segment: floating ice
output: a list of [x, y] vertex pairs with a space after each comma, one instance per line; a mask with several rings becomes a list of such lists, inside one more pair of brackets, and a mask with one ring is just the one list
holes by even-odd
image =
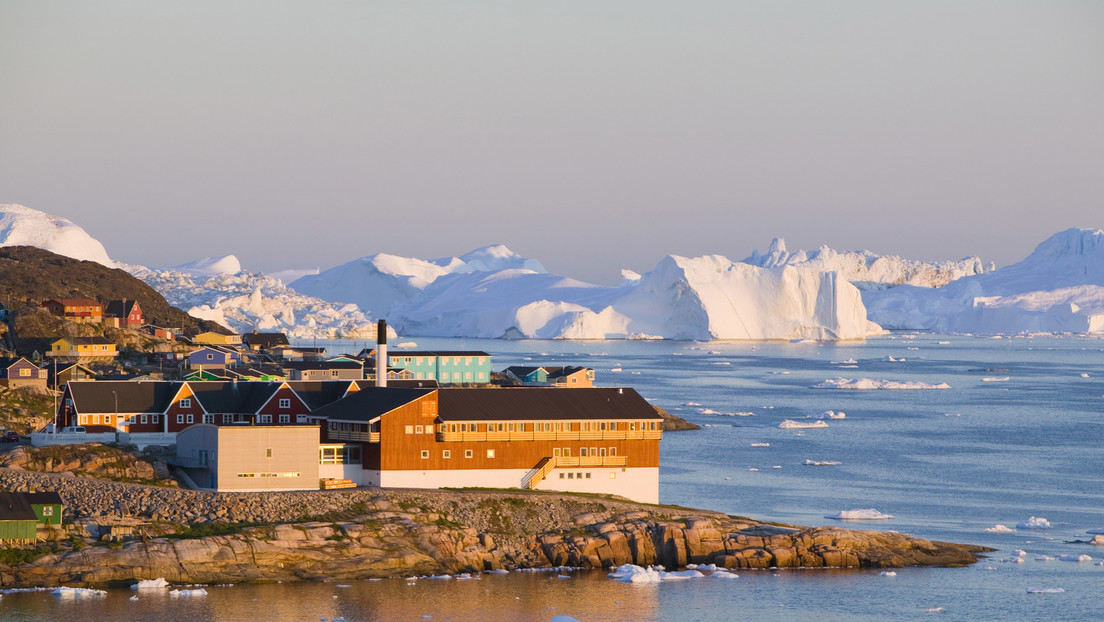
[[484, 572], [487, 574], [509, 574], [509, 571], [504, 569], [494, 569], [496, 570], [490, 570]]
[[831, 361], [830, 364], [835, 365], [857, 365], [857, 361], [852, 358], [848, 358], [850, 359]]
[[170, 584], [163, 578], [157, 578], [159, 579], [145, 580], [139, 580], [136, 584], [131, 586], [131, 589], [154, 589], [167, 588]]
[[880, 360], [883, 362], [906, 362], [906, 358], [895, 358], [892, 356], [887, 355]]
[[828, 410], [821, 413], [807, 415], [807, 418], [818, 419], [842, 419], [846, 418], [846, 414], [841, 411]]
[[1002, 524], [998, 524], [993, 527], [984, 529], [986, 532], [993, 533], [1014, 533], [1015, 529], [1010, 528]]
[[416, 342], [410, 341], [406, 342], [402, 342], [396, 345], [395, 348], [406, 349], [413, 349], [418, 347]]
[[1066, 591], [1060, 587], [1053, 587], [1051, 588], [1026, 588], [1026, 593], [1037, 594], [1044, 594], [1063, 593]]
[[1086, 533], [1091, 534], [1104, 534], [1104, 528], [1096, 528], [1092, 529], [1088, 529]]
[[758, 443], [751, 443], [750, 446], [753, 447], [769, 447], [771, 443], [756, 442]]
[[804, 464], [812, 466], [835, 466], [843, 463], [839, 461], [816, 461], [809, 459], [807, 459]]
[[982, 382], [1006, 382], [1010, 380], [1011, 377], [1005, 376], [1003, 377], [988, 377], [982, 378]]
[[926, 614], [927, 613], [938, 613], [943, 611], [945, 609], [942, 607], [934, 607], [936, 608], [931, 608], [925, 609]]
[[779, 424], [777, 428], [784, 429], [799, 429], [822, 428], [827, 428], [828, 426], [827, 422], [820, 420], [812, 422], [802, 422], [786, 419]]
[[855, 509], [842, 511], [834, 515], [825, 516], [825, 518], [839, 520], [881, 520], [893, 518], [892, 515], [885, 514], [875, 509]]
[[106, 596], [106, 591], [86, 588], [58, 587], [51, 592], [52, 595], [64, 598], [74, 598], [95, 597]]
[[1047, 562], [1056, 560], [1056, 558], [1051, 556], [1045, 555], [1039, 555], [1034, 558], [1036, 562], [1037, 561]]
[[1012, 552], [1017, 555], [1019, 557], [1025, 557], [1027, 554], [1026, 550], [1018, 549]]
[[655, 567], [644, 568], [636, 565], [626, 564], [619, 567], [609, 574], [609, 578], [626, 583], [655, 583], [672, 580], [683, 580], [704, 577], [705, 575], [697, 570], [692, 569], [676, 572], [667, 572]]
[[880, 573], [879, 572], [879, 576], [890, 577], [895, 577], [897, 576], [896, 572], [892, 571], [884, 571]]
[[685, 404], [684, 405], [689, 407], [694, 406], [698, 406], [702, 405], [700, 403], [691, 401], [692, 402], [688, 402]]
[[1080, 377], [1085, 378], [1089, 378], [1089, 374], [1087, 373], [1082, 373], [1081, 372]]
[[1017, 529], [1049, 529], [1051, 526], [1049, 522], [1046, 518], [1031, 516], [1030, 518], [1017, 524]]
[[851, 379], [839, 377], [834, 379], [827, 379], [823, 382], [811, 387], [817, 389], [841, 389], [864, 390], [909, 390], [932, 389], [948, 389], [951, 387], [945, 383], [935, 384], [913, 381], [896, 381], [881, 379], [871, 379], [865, 378]]
[[1089, 562], [1094, 561], [1092, 557], [1086, 554], [1080, 555], [1067, 555], [1059, 557], [1059, 561], [1074, 562]]
[[173, 590], [168, 593], [172, 597], [193, 597], [206, 596], [207, 594], [206, 590], [202, 588], [195, 589], [191, 589]]
[[710, 576], [711, 579], [724, 579], [728, 580], [740, 578], [738, 574], [721, 570], [713, 572]]

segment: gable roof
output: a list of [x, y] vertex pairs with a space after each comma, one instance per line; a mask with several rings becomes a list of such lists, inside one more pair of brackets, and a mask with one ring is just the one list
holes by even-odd
[[627, 388], [582, 388], [569, 390], [527, 387], [523, 388], [447, 388], [439, 390], [439, 416], [442, 421], [503, 420], [610, 420], [662, 420], [659, 414], [635, 390]]
[[140, 307], [137, 300], [129, 299], [124, 300], [109, 300], [104, 306], [104, 314], [113, 315], [119, 317], [128, 317], [132, 312], [136, 306]]
[[363, 363], [359, 361], [336, 360], [330, 360], [326, 361], [292, 361], [281, 364], [285, 370], [297, 370], [302, 371], [323, 369], [321, 370], [336, 369], [363, 369]]
[[24, 357], [0, 357], [0, 369], [6, 369], [18, 364], [21, 360], [33, 367], [38, 368], [40, 367]]
[[242, 334], [242, 342], [251, 346], [258, 346], [264, 348], [269, 348], [279, 346], [286, 346], [290, 344], [285, 333], [281, 332], [261, 333], [253, 332], [255, 333], [246, 333]]
[[137, 382], [110, 380], [72, 381], [66, 385], [67, 391], [72, 397], [74, 406], [80, 414], [113, 413], [161, 413], [165, 411], [172, 397], [176, 394], [183, 383], [179, 382]]
[[38, 521], [37, 516], [34, 512], [24, 493], [4, 492], [0, 492], [0, 521]]
[[43, 492], [34, 492], [22, 493], [30, 505], [60, 505], [64, 504], [58, 492], [45, 491]]
[[437, 389], [418, 389], [394, 387], [373, 387], [362, 388], [350, 394], [345, 398], [318, 409], [312, 415], [332, 420], [358, 422], [368, 422], [411, 402], [434, 392]]

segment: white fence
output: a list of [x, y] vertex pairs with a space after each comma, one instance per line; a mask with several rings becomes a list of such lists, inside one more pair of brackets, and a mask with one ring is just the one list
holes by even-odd
[[149, 446], [153, 445], [166, 446], [175, 445], [177, 437], [176, 433], [126, 433], [120, 432], [118, 435], [120, 444], [132, 444], [138, 447], [138, 449], [144, 449]]
[[41, 446], [85, 443], [89, 442], [110, 443], [116, 442], [116, 433], [97, 433], [63, 432], [55, 433], [37, 432], [31, 434], [31, 441], [32, 445], [37, 447]]

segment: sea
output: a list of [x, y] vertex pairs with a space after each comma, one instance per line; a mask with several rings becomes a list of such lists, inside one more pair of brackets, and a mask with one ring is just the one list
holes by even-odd
[[[524, 341], [422, 338], [411, 340], [419, 349], [481, 350], [493, 355], [495, 370], [511, 365], [580, 365], [595, 368], [598, 385], [633, 387], [652, 403], [703, 427], [698, 431], [666, 432], [661, 445], [660, 502], [785, 523], [896, 531], [928, 539], [985, 545], [996, 550], [971, 567], [880, 570], [789, 569], [737, 571], [738, 579], [716, 580], [707, 569], [700, 577], [640, 584], [615, 581], [604, 571], [563, 569], [447, 577], [409, 577], [369, 581], [251, 585], [207, 585], [58, 596], [48, 591], [4, 592], [0, 604], [1, 620], [417, 620], [819, 620], [1104, 620], [1104, 546], [1090, 545], [1091, 531], [1104, 529], [1104, 338], [1080, 336], [954, 336], [909, 332], [850, 342]], [[827, 517], [858, 508], [891, 518], [849, 522]], [[365, 344], [317, 341], [336, 354]], [[806, 425], [823, 421], [828, 427], [778, 427], [787, 420]]]

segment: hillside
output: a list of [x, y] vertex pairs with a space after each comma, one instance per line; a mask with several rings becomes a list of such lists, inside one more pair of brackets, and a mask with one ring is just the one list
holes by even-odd
[[[182, 328], [186, 335], [210, 330], [226, 333], [224, 328], [213, 322], [193, 318], [181, 310], [170, 306], [162, 296], [146, 284], [122, 270], [109, 268], [95, 262], [72, 259], [39, 248], [27, 246], [0, 247], [0, 302], [17, 312], [22, 308], [51, 298], [84, 297], [105, 301], [113, 299], [132, 299], [138, 301], [145, 315], [147, 323], [165, 326]], [[20, 335], [28, 337], [38, 335]]]

